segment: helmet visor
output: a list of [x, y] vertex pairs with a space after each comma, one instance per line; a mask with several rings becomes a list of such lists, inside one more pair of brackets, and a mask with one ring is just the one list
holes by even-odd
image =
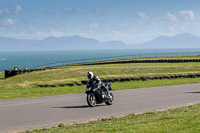
[[91, 79], [92, 76], [93, 75], [89, 74], [87, 75], [88, 79]]

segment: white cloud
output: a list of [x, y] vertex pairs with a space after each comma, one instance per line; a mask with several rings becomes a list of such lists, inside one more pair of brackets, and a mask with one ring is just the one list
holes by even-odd
[[174, 22], [178, 21], [177, 20], [176, 15], [170, 14], [172, 13], [167, 12], [167, 15], [170, 20]]
[[145, 13], [141, 12], [136, 12], [136, 16], [137, 16], [142, 19], [147, 19], [148, 17]]
[[89, 23], [91, 24], [87, 24], [86, 27], [93, 30], [99, 28], [99, 24], [97, 23]]
[[11, 14], [20, 15], [18, 14], [22, 11], [22, 7], [20, 5], [16, 5], [5, 9], [6, 13]]
[[93, 9], [93, 13], [94, 13], [99, 16], [103, 16], [103, 15], [107, 14], [107, 12], [102, 10], [98, 8], [94, 8], [96, 9]]
[[112, 30], [113, 33], [118, 36], [123, 36], [123, 34], [118, 31], [114, 30]]
[[15, 21], [9, 18], [5, 18], [7, 19], [2, 19], [1, 22], [2, 25], [7, 26], [11, 26], [15, 25]]
[[58, 37], [69, 36], [76, 35], [73, 33], [68, 33], [57, 31], [52, 31], [48, 32], [42, 31], [37, 31], [37, 32], [33, 34], [36, 35], [37, 40], [38, 39], [42, 39], [46, 38], [50, 36]]
[[75, 12], [73, 8], [65, 6], [62, 6], [62, 10], [66, 12], [67, 13], [74, 13]]
[[17, 6], [16, 4], [15, 9], [14, 11], [16, 15], [19, 15], [19, 12], [22, 11], [22, 7], [18, 5]]
[[184, 16], [186, 20], [195, 20], [195, 16], [194, 12], [190, 10], [186, 11], [180, 10], [179, 13]]
[[196, 16], [197, 20], [199, 20], [200, 22], [200, 16]]
[[104, 25], [105, 30], [108, 31], [110, 30], [110, 26], [106, 24], [107, 25]]

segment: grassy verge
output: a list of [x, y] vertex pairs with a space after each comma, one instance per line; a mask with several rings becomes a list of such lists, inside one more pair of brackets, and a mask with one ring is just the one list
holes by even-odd
[[[200, 59], [200, 56], [172, 56], [170, 57], [146, 57], [142, 58], [128, 59], [119, 59], [113, 60], [101, 61], [97, 61], [94, 63], [103, 63], [101, 62], [105, 63], [109, 63], [113, 62], [114, 64], [114, 62], [125, 61], [134, 61], [149, 60], [185, 60], [196, 59]], [[77, 66], [90, 64], [92, 63], [82, 63], [78, 64], [74, 64], [71, 66]], [[68, 65], [69, 66], [63, 65], [65, 66], [61, 66], [53, 67], [54, 68], [64, 68], [70, 66]]]
[[0, 80], [4, 79], [5, 75], [4, 77], [4, 72], [0, 72]]
[[[41, 71], [37, 71], [30, 73], [23, 74], [5, 79], [4, 78], [4, 73], [0, 73], [0, 100], [7, 99], [22, 98], [31, 97], [50, 96], [64, 94], [69, 94], [80, 93], [84, 92], [84, 86], [62, 87], [58, 86], [59, 84], [74, 83], [79, 83], [83, 80], [87, 80], [86, 75], [87, 71], [92, 71], [102, 79], [117, 78], [124, 78], [146, 76], [163, 76], [181, 74], [187, 74], [200, 73], [200, 62], [190, 62], [188, 63], [138, 63], [116, 64], [97, 65], [79, 66], [66, 66], [61, 69], [57, 69]], [[113, 89], [124, 89], [137, 88], [159, 86], [172, 85], [181, 84], [185, 84], [200, 83], [199, 77], [194, 79], [181, 79], [159, 80], [146, 81], [144, 82], [140, 81], [124, 82], [126, 83], [119, 82], [113, 83]], [[38, 87], [38, 85], [58, 85], [52, 88], [51, 87], [43, 88]], [[200, 58], [199, 55], [195, 57], [184, 57], [184, 58], [188, 58], [192, 59], [196, 58]], [[175, 58], [179, 58], [184, 59], [181, 57], [165, 57], [166, 59]]]
[[[65, 94], [71, 94], [84, 93], [85, 91], [85, 86], [75, 86], [71, 87], [68, 86], [64, 87], [52, 87], [42, 88], [38, 87], [28, 88], [4, 88], [0, 89], [0, 100], [12, 99], [21, 98], [38, 97], [47, 96], [51, 96]], [[187, 84], [200, 83], [200, 78], [193, 78], [189, 79], [168, 79], [158, 80], [140, 81], [122, 82], [118, 82], [112, 83], [112, 86], [113, 90], [131, 89], [138, 88], [152, 87], [159, 86], [169, 86], [174, 85]]]
[[162, 133], [166, 132], [183, 133], [195, 133], [200, 132], [200, 111], [199, 113], [200, 108], [200, 104], [196, 105], [194, 105], [180, 108], [172, 109], [166, 111], [158, 112], [151, 112], [137, 115], [131, 114], [124, 117], [116, 118], [106, 118], [94, 121], [91, 121], [87, 123], [68, 125], [61, 124], [57, 127], [46, 129], [40, 129], [32, 131], [27, 131], [27, 133], [44, 133], [48, 132], [55, 133], [57, 132], [62, 133], [68, 132], [66, 133], [73, 133], [77, 132], [86, 133], [95, 132], [124, 133], [132, 132], [133, 133], [145, 133], [143, 132], [152, 133]]
[[0, 80], [0, 89], [3, 88], [33, 88], [37, 86], [38, 85], [42, 85], [46, 84], [51, 85], [56, 85], [66, 83], [70, 83], [79, 82], [82, 80], [87, 80], [86, 75], [87, 71], [92, 71], [102, 79], [113, 78], [129, 77], [150, 76], [158, 76], [176, 74], [177, 74], [200, 73], [200, 63], [173, 63], [175, 64], [169, 63], [129, 63], [125, 64], [116, 64], [102, 65], [80, 66], [68, 66], [67, 68], [63, 69], [58, 69], [35, 72], [20, 75], [6, 79], [4, 79]]
[[200, 56], [172, 56], [170, 57], [148, 57], [142, 58], [138, 58], [138, 60], [143, 59], [141, 60], [146, 59], [153, 59], [151, 60], [158, 59], [200, 59]]

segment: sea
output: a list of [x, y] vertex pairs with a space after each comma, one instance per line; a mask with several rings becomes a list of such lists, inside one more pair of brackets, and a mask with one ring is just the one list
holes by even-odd
[[[8, 70], [14, 67], [17, 67], [21, 69], [27, 68], [32, 69], [36, 67], [37, 66], [50, 63], [66, 61], [77, 60], [89, 59], [106, 57], [117, 56], [134, 55], [136, 54], [145, 55], [141, 57], [145, 57], [147, 54], [151, 54], [151, 56], [156, 56], [160, 54], [168, 56], [167, 53], [187, 53], [185, 54], [192, 52], [199, 52], [198, 56], [199, 54], [200, 56], [200, 49], [150, 49], [143, 49], [137, 50], [139, 49], [134, 49], [132, 50], [103, 50], [83, 51], [10, 51], [4, 52], [6, 51], [1, 52], [0, 50], [0, 72], [5, 71], [3, 70]], [[172, 54], [173, 57], [177, 54]]]

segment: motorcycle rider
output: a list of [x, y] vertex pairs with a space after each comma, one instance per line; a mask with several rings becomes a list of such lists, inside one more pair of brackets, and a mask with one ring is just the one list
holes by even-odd
[[[88, 83], [95, 83], [93, 84], [97, 86], [95, 90], [94, 91], [98, 90], [96, 89], [101, 89], [105, 88], [105, 86], [100, 79], [100, 78], [97, 77], [99, 76], [94, 75], [93, 72], [89, 71], [87, 74], [88, 79], [89, 79]], [[108, 90], [107, 89], [103, 89], [107, 91], [108, 97], [110, 97], [110, 94]]]

